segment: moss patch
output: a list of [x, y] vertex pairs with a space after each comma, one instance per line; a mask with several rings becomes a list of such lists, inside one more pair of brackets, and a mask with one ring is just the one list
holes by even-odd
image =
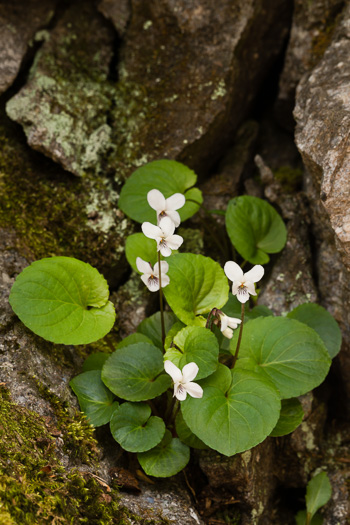
[[66, 471], [56, 458], [56, 444], [45, 420], [36, 414], [11, 402], [8, 390], [1, 386], [0, 391], [0, 521], [2, 525], [80, 524], [99, 525], [140, 523], [142, 525], [167, 523], [161, 519], [156, 521], [133, 515], [118, 503], [118, 493], [114, 490], [106, 491], [90, 473], [82, 473], [77, 470]]

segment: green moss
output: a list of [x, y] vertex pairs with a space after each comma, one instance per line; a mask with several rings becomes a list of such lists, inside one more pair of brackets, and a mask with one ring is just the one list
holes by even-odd
[[93, 525], [125, 525], [135, 522], [145, 525], [168, 523], [164, 519], [154, 520], [146, 519], [132, 514], [118, 503], [118, 494], [116, 490], [106, 491], [90, 473], [83, 474], [76, 470], [65, 471], [56, 456], [55, 441], [45, 420], [36, 414], [11, 402], [8, 390], [1, 386], [0, 391], [0, 521], [2, 525], [82, 524]]
[[280, 182], [284, 189], [286, 193], [293, 193], [301, 189], [303, 178], [303, 173], [302, 169], [298, 168], [292, 168], [289, 166], [282, 166], [275, 171], [274, 172], [274, 176], [276, 180]]

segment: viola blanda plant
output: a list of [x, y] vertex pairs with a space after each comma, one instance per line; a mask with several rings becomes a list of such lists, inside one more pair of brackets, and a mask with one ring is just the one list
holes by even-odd
[[[286, 228], [276, 210], [263, 200], [247, 196], [236, 197], [229, 202], [226, 214], [226, 231], [243, 263], [249, 262], [253, 267], [245, 274], [236, 261], [227, 261], [224, 267], [209, 257], [188, 253], [174, 253], [182, 244], [182, 237], [174, 233], [179, 224], [196, 213], [202, 205], [201, 192], [195, 187], [196, 177], [192, 170], [175, 161], [163, 160], [152, 162], [136, 170], [123, 187], [119, 203], [121, 211], [142, 224], [142, 232], [130, 235], [126, 242], [126, 258], [150, 291], [159, 293], [160, 311], [141, 322], [136, 332], [118, 343], [111, 354], [97, 353], [87, 358], [82, 372], [70, 382], [83, 411], [94, 426], [109, 424], [114, 439], [127, 451], [136, 453], [141, 466], [148, 475], [163, 477], [174, 475], [186, 466], [190, 457], [190, 448], [211, 448], [229, 457], [254, 447], [268, 436], [281, 436], [291, 432], [302, 422], [303, 412], [298, 397], [319, 385], [327, 375], [331, 361], [340, 349], [341, 339], [338, 326], [328, 312], [319, 305], [308, 303], [295, 308], [284, 317], [274, 316], [269, 309], [261, 305], [249, 308], [250, 296], [256, 295], [255, 284], [262, 279], [269, 254], [281, 251], [286, 241]], [[86, 344], [104, 337], [113, 327], [115, 316], [105, 279], [90, 265], [69, 257], [51, 257], [34, 262], [17, 277], [10, 294], [10, 302], [16, 314], [32, 331], [50, 341], [66, 344]], [[230, 294], [228, 279], [233, 283]]]

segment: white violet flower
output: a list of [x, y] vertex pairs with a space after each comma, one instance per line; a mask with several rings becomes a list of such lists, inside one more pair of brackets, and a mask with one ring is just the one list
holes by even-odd
[[154, 189], [149, 191], [147, 195], [147, 200], [149, 204], [157, 213], [157, 222], [159, 223], [162, 218], [168, 217], [172, 220], [175, 225], [175, 228], [179, 226], [181, 221], [179, 213], [176, 211], [184, 206], [186, 200], [183, 194], [177, 192], [167, 199], [163, 195], [158, 189]]
[[237, 318], [230, 317], [224, 314], [220, 314], [220, 320], [221, 324], [220, 328], [223, 335], [228, 338], [231, 339], [233, 336], [233, 330], [236, 329], [241, 322], [241, 320]]
[[[155, 292], [159, 290], [159, 267], [158, 262], [154, 265], [154, 269], [150, 263], [145, 261], [142, 258], [138, 257], [136, 259], [136, 265], [138, 269], [142, 274], [141, 279], [151, 292]], [[161, 261], [161, 287], [163, 288], [169, 284], [170, 280], [169, 276], [165, 274], [169, 269], [169, 264], [165, 261]]]
[[187, 393], [191, 396], [195, 398], [201, 398], [203, 395], [203, 389], [196, 383], [191, 382], [196, 376], [199, 369], [196, 363], [192, 362], [185, 365], [181, 373], [180, 369], [169, 360], [164, 361], [164, 368], [166, 372], [170, 375], [174, 383], [174, 395], [178, 400], [182, 401], [186, 399]]
[[224, 267], [224, 271], [226, 275], [232, 282], [232, 294], [237, 296], [237, 298], [241, 303], [245, 303], [249, 298], [249, 294], [256, 295], [254, 283], [259, 281], [263, 277], [264, 273], [264, 268], [260, 265], [255, 265], [251, 270], [244, 274], [240, 266], [236, 263], [232, 261], [227, 261]]
[[169, 217], [166, 217], [160, 220], [159, 226], [156, 226], [149, 222], [144, 222], [142, 225], [142, 230], [145, 236], [152, 239], [156, 240], [157, 244], [157, 250], [165, 257], [171, 256], [172, 250], [177, 250], [183, 242], [183, 238], [179, 235], [174, 235], [175, 225]]

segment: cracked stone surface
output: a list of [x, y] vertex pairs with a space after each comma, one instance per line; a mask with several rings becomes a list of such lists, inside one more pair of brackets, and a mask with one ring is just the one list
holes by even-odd
[[0, 94], [10, 87], [18, 73], [23, 59], [27, 52], [28, 47], [32, 45], [35, 34], [39, 29], [45, 27], [49, 22], [53, 15], [57, 0], [47, 0], [43, 2], [40, 0], [13, 0], [10, 2], [0, 1]]

